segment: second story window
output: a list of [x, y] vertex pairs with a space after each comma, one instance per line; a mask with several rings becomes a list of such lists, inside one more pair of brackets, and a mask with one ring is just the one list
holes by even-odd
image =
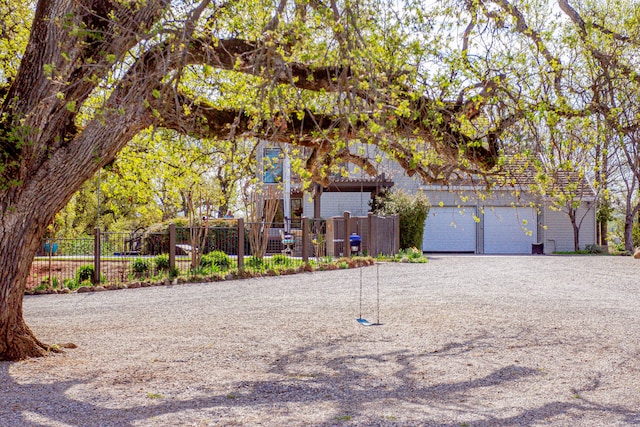
[[283, 179], [283, 161], [282, 150], [279, 148], [270, 148], [264, 148], [263, 153], [263, 182], [267, 184], [281, 183]]

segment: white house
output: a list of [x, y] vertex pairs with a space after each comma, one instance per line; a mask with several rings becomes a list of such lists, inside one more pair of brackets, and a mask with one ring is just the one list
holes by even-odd
[[[350, 211], [353, 216], [366, 216], [370, 208], [369, 201], [380, 191], [391, 188], [399, 188], [411, 193], [423, 192], [428, 198], [432, 206], [426, 220], [422, 246], [423, 252], [440, 252], [490, 254], [529, 254], [542, 250], [546, 253], [574, 250], [574, 231], [567, 212], [553, 207], [548, 201], [529, 191], [533, 176], [525, 173], [518, 174], [506, 184], [494, 186], [490, 191], [483, 191], [479, 185], [427, 185], [417, 179], [408, 177], [396, 162], [387, 158], [380, 165], [380, 175], [371, 178], [356, 171], [347, 178], [336, 176], [327, 188], [315, 187], [311, 193], [302, 193], [294, 180], [291, 186], [290, 208], [285, 210], [293, 221], [302, 216], [326, 218], [343, 215], [344, 211]], [[576, 215], [579, 226], [579, 247], [583, 248], [596, 243], [596, 214], [595, 195], [592, 189], [585, 184], [580, 206]]]

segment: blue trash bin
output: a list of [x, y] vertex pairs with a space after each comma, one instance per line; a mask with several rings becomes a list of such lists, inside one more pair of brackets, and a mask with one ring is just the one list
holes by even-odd
[[51, 254], [54, 255], [55, 255], [58, 249], [58, 245], [57, 243], [53, 243], [52, 246], [49, 242], [45, 242], [44, 245], [44, 249], [45, 255], [49, 255], [49, 251], [51, 250]]
[[350, 242], [351, 252], [360, 252], [361, 244], [361, 236], [356, 233], [352, 233], [350, 236]]

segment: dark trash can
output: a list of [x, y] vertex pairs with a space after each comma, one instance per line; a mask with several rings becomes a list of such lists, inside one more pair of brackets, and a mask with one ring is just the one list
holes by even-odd
[[532, 246], [532, 254], [544, 254], [544, 244], [542, 243], [533, 243]]
[[361, 236], [356, 233], [352, 233], [350, 236], [350, 242], [351, 252], [359, 252], [361, 247]]

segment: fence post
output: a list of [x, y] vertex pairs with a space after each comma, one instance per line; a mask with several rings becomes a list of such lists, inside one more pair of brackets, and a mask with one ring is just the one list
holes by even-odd
[[325, 244], [325, 255], [329, 257], [334, 257], [335, 253], [335, 241], [336, 237], [335, 230], [336, 222], [335, 218], [327, 218], [326, 221]]
[[238, 272], [242, 272], [244, 268], [244, 255], [245, 255], [244, 251], [245, 247], [244, 242], [245, 238], [244, 219], [239, 217], [237, 221], [238, 233], [237, 261], [238, 267]]
[[302, 259], [305, 264], [308, 263], [309, 255], [309, 219], [306, 217], [302, 217], [301, 221], [302, 231]]
[[397, 254], [400, 250], [400, 219], [399, 215], [395, 215], [394, 218], [395, 218], [394, 223], [394, 230], [395, 240], [394, 238], [395, 246], [395, 250], [393, 254], [391, 255], [393, 255]]
[[93, 284], [96, 285], [100, 284], [101, 271], [100, 270], [101, 265], [100, 261], [101, 255], [101, 235], [99, 227], [95, 227], [94, 244], [94, 271]]
[[176, 227], [174, 222], [169, 225], [169, 266], [171, 271], [174, 271], [176, 267]]
[[344, 255], [346, 258], [350, 258], [351, 253], [350, 236], [350, 212], [345, 210], [344, 215], [345, 226], [344, 230], [345, 234], [344, 235]]

